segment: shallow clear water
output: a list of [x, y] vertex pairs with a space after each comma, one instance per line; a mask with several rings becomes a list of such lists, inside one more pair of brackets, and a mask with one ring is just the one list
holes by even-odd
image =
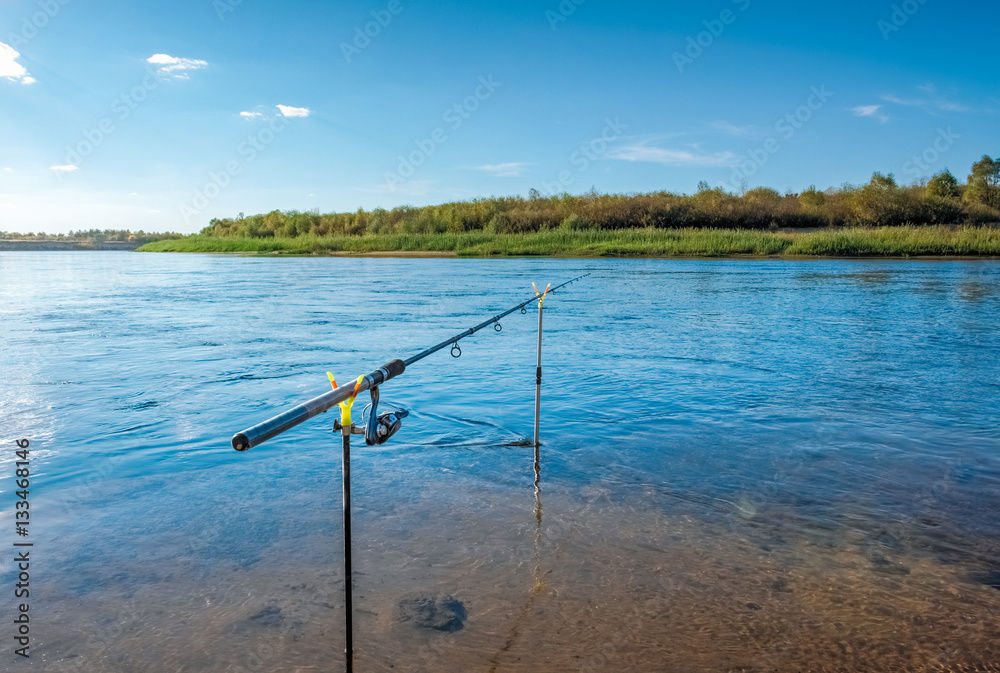
[[[286, 259], [108, 253], [0, 253], [0, 491], [0, 545], [14, 543], [14, 438], [31, 439], [32, 659], [13, 656], [11, 620], [5, 620], [0, 670], [105, 671], [341, 671], [343, 640], [339, 442], [327, 413], [243, 455], [229, 448], [230, 435], [327, 389], [326, 370], [345, 382], [395, 357], [407, 357], [529, 296], [531, 281], [555, 284], [589, 271], [593, 275], [546, 302], [540, 491], [536, 491], [532, 448], [515, 445], [532, 434], [535, 314], [515, 315], [465, 341], [459, 361], [439, 352], [385, 386], [381, 398], [412, 410], [399, 435], [378, 450], [356, 442], [353, 457], [356, 670], [426, 671], [796, 671], [997, 670], [1000, 659], [1000, 459], [998, 435], [1000, 263], [989, 261], [713, 261]], [[401, 602], [425, 596], [452, 596], [468, 614], [462, 629], [445, 633], [402, 620]], [[14, 554], [0, 555], [0, 588], [13, 615]]]

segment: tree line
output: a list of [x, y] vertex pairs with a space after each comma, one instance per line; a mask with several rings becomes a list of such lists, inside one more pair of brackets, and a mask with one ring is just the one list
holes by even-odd
[[519, 196], [483, 198], [423, 207], [402, 206], [391, 209], [322, 214], [317, 211], [276, 211], [246, 217], [215, 219], [200, 233], [207, 236], [251, 238], [348, 235], [482, 231], [490, 233], [524, 233], [555, 229], [600, 230], [642, 227], [666, 228], [687, 227], [762, 229], [859, 226], [872, 227], [901, 225], [978, 224], [1000, 223], [1000, 160], [985, 156], [974, 164], [964, 185], [947, 169], [920, 184], [899, 185], [892, 174], [875, 173], [866, 185], [846, 185], [821, 191], [812, 187], [800, 193], [781, 194], [772, 189], [762, 187], [736, 194], [700, 182], [697, 192], [688, 196], [665, 191], [637, 194], [601, 194], [594, 191], [581, 195], [562, 194], [545, 197], [533, 188], [526, 199]]
[[160, 233], [114, 229], [90, 229], [86, 230], [71, 231], [66, 234], [47, 234], [43, 232], [33, 233], [17, 233], [0, 231], [0, 239], [7, 240], [38, 240], [108, 242], [130, 242], [139, 245], [155, 241], [174, 238], [182, 238], [182, 234], [170, 232]]

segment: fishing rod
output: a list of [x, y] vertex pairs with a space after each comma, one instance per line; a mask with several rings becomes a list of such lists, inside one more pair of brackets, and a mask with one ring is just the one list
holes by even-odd
[[[493, 317], [405, 360], [395, 359], [359, 379], [359, 383], [353, 388], [348, 386], [333, 389], [234, 435], [232, 439], [232, 447], [238, 451], [246, 451], [282, 433], [362, 392], [376, 388], [383, 383], [404, 373], [407, 367], [450, 345], [452, 357], [459, 357], [462, 351], [457, 342], [491, 325], [499, 332], [502, 328], [499, 320], [519, 310], [526, 314], [525, 306], [540, 299], [536, 296], [518, 304], [508, 310]], [[548, 290], [550, 294], [589, 275], [587, 273]]]
[[[379, 385], [404, 373], [407, 367], [449, 346], [453, 357], [461, 357], [459, 341], [491, 325], [498, 333], [503, 329], [499, 320], [517, 311], [527, 313], [526, 306], [536, 300], [538, 304], [538, 353], [537, 357], [534, 435], [537, 495], [541, 377], [542, 314], [546, 295], [590, 275], [589, 273], [541, 292], [532, 284], [535, 296], [491, 318], [405, 360], [395, 359], [369, 374], [358, 377], [353, 386], [338, 387], [333, 375], [328, 373], [332, 390], [288, 410], [274, 417], [234, 435], [231, 445], [238, 451], [246, 451], [337, 405], [341, 411], [341, 419], [334, 421], [334, 431], [343, 434], [343, 457], [342, 461], [345, 593], [345, 652], [347, 673], [353, 672], [353, 584], [351, 518], [350, 439], [353, 434], [364, 435], [368, 446], [383, 444], [400, 429], [402, 421], [408, 414], [406, 410], [397, 408], [382, 414], [378, 413]], [[352, 419], [352, 407], [357, 395], [370, 390], [371, 402], [362, 414], [367, 420], [363, 427], [357, 428]]]

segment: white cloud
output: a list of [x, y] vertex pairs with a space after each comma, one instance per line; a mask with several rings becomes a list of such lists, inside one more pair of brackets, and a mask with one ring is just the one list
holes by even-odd
[[753, 130], [753, 126], [745, 126], [741, 127], [725, 121], [713, 121], [709, 124], [712, 128], [732, 136], [745, 136], [751, 134]]
[[242, 117], [249, 120], [262, 117], [264, 115], [259, 112], [242, 111], [238, 114]]
[[5, 167], [3, 170], [6, 172], [13, 172], [14, 169], [13, 169], [9, 167]]
[[893, 95], [887, 95], [889, 94], [881, 96], [881, 98], [886, 101], [894, 104], [906, 106], [921, 106], [927, 102], [919, 99], [906, 99]]
[[608, 152], [609, 158], [634, 162], [645, 162], [676, 166], [733, 166], [737, 157], [731, 152], [704, 153], [697, 145], [690, 146], [692, 149], [672, 149], [659, 147], [654, 144], [659, 138], [647, 138]]
[[872, 116], [882, 107], [879, 105], [872, 105], [868, 106], [859, 106], [852, 109], [852, 112], [857, 116]]
[[4, 78], [25, 84], [31, 84], [37, 81], [28, 74], [24, 66], [16, 61], [21, 56], [14, 48], [4, 43], [0, 42], [0, 78]]
[[885, 122], [890, 119], [888, 116], [880, 112], [882, 105], [868, 105], [866, 106], [860, 106], [850, 109], [854, 116], [863, 117], [871, 117], [877, 119], [881, 122]]
[[519, 177], [522, 173], [522, 169], [529, 164], [521, 162], [511, 162], [509, 163], [503, 163], [492, 165], [488, 164], [475, 167], [472, 169], [488, 172], [498, 177]]
[[931, 98], [904, 98], [889, 94], [881, 96], [882, 100], [896, 105], [921, 108], [929, 114], [935, 115], [938, 111], [951, 112], [966, 112], [971, 109], [963, 104], [947, 100], [938, 94], [936, 88], [933, 84], [927, 84], [916, 87], [931, 96]]
[[74, 165], [61, 165], [57, 166], [50, 166], [48, 170], [65, 173], [72, 172], [80, 169], [79, 167]]
[[148, 58], [146, 62], [157, 66], [157, 74], [178, 79], [190, 79], [188, 71], [201, 69], [207, 67], [208, 63], [203, 60], [181, 58], [170, 56], [166, 54], [155, 54]]
[[308, 117], [311, 113], [311, 109], [292, 107], [278, 104], [277, 107], [282, 115], [286, 117]]

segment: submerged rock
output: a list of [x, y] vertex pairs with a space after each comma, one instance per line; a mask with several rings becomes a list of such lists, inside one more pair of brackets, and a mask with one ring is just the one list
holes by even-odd
[[250, 621], [257, 624], [267, 626], [275, 626], [283, 622], [284, 618], [281, 609], [277, 606], [272, 605], [264, 608], [256, 614], [249, 617]]
[[467, 618], [467, 613], [463, 604], [452, 596], [448, 595], [422, 595], [417, 597], [405, 599], [399, 602], [400, 621], [405, 622], [410, 621], [421, 627], [447, 632], [455, 632], [462, 629]]
[[878, 552], [873, 552], [868, 555], [869, 559], [875, 572], [893, 575], [909, 575], [910, 571], [908, 567], [900, 563], [893, 562], [882, 554]]
[[1000, 590], [1000, 570], [991, 570], [989, 571], [975, 572], [971, 574], [973, 580], [979, 583], [997, 590]]

